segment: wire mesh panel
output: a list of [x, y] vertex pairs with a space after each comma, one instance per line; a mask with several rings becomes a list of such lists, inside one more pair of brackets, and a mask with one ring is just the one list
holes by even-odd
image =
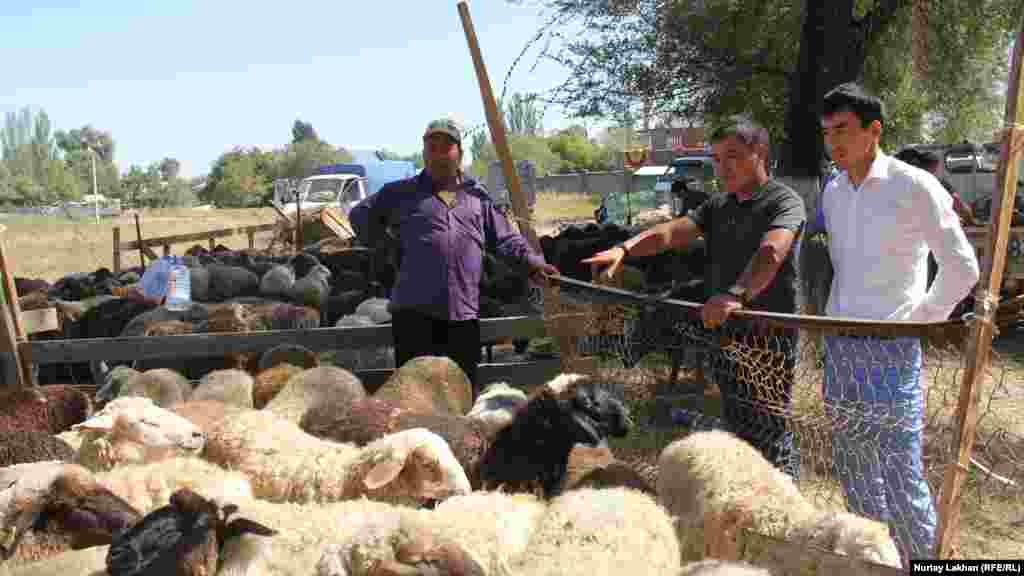
[[[957, 424], [955, 415], [967, 354], [963, 346], [971, 324], [963, 320], [925, 324], [902, 322], [877, 323], [809, 316], [740, 312], [715, 330], [702, 326], [699, 304], [651, 297], [614, 288], [562, 278], [549, 281], [543, 302], [547, 334], [556, 341], [564, 371], [585, 372], [619, 385], [639, 428], [629, 438], [609, 440], [616, 457], [655, 466], [662, 448], [694, 429], [723, 428], [752, 444], [771, 462], [797, 481], [802, 493], [819, 507], [848, 511], [887, 523], [904, 557], [929, 558], [938, 520], [936, 508], [946, 468], [957, 461], [953, 445]], [[973, 524], [989, 521], [983, 511], [1003, 510], [1008, 541], [1015, 541], [1014, 524], [1024, 529], [1024, 374], [1011, 359], [994, 351], [978, 388], [979, 419], [972, 463], [964, 489], [961, 539], [971, 540], [956, 552], [959, 557], [994, 557], [971, 533]]]

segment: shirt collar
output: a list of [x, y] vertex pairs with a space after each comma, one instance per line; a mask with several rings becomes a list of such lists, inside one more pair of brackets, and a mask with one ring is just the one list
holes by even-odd
[[[890, 177], [890, 166], [892, 157], [885, 154], [879, 149], [861, 186], [873, 179], [885, 180]], [[840, 175], [843, 184], [852, 188], [852, 182], [850, 181], [848, 171], [843, 171]]]

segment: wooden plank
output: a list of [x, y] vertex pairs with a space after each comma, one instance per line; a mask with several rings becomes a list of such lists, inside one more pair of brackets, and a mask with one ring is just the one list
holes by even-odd
[[113, 251], [112, 260], [113, 272], [115, 275], [119, 275], [121, 270], [121, 258], [120, 235], [120, 227], [116, 226], [112, 228], [113, 242]]
[[[315, 351], [361, 348], [392, 344], [391, 324], [383, 324], [369, 327], [337, 327], [302, 330], [283, 330], [245, 333], [195, 334], [155, 337], [128, 337], [85, 339], [68, 339], [24, 342], [17, 345], [31, 353], [36, 364], [82, 362], [90, 360], [118, 360], [208, 357], [250, 352], [260, 352], [280, 344], [289, 343], [301, 345]], [[537, 316], [519, 316], [480, 320], [481, 340], [504, 338], [529, 338], [544, 336], [544, 320]]]
[[513, 163], [502, 117], [499, 113], [467, 4], [465, 1], [459, 1], [457, 6], [473, 62], [485, 111], [487, 121], [496, 152], [501, 162], [506, 184], [508, 188], [513, 210], [519, 227], [535, 254], [542, 254], [539, 240], [530, 220], [530, 214], [521, 190], [518, 174]]
[[[209, 238], [222, 238], [252, 232], [259, 232], [268, 231], [276, 229], [277, 224], [262, 224], [243, 227], [223, 229], [185, 234], [144, 239], [142, 242], [144, 246], [150, 246], [168, 244], [175, 244], [187, 242], [195, 242], [205, 240]], [[134, 249], [139, 247], [138, 240], [125, 243], [121, 245], [122, 249]]]
[[[498, 381], [504, 381], [514, 386], [535, 386], [549, 381], [562, 372], [560, 360], [556, 358], [522, 362], [500, 363], [486, 363], [478, 365], [478, 379], [485, 386], [490, 383]], [[371, 370], [358, 370], [353, 372], [361, 381], [369, 394], [375, 393], [387, 380], [394, 373], [394, 369], [373, 369]]]
[[975, 321], [967, 340], [967, 363], [962, 382], [957, 409], [958, 432], [954, 440], [953, 449], [957, 454], [957, 461], [950, 463], [946, 469], [938, 512], [939, 521], [935, 546], [935, 556], [944, 559], [950, 557], [959, 520], [960, 506], [960, 490], [968, 470], [970, 457], [975, 438], [979, 384], [985, 373], [993, 336], [992, 318], [999, 295], [1007, 255], [1008, 233], [1014, 211], [1018, 161], [1024, 146], [1024, 73], [1024, 14], [1018, 26], [1007, 90], [1005, 124], [997, 177], [1002, 189], [1001, 196], [993, 195], [992, 215], [988, 227], [986, 255], [982, 262], [982, 270], [975, 306]]
[[3, 384], [5, 388], [14, 388], [21, 391], [27, 387], [31, 380], [25, 381], [25, 371], [21, 364], [21, 357], [18, 350], [19, 345], [14, 330], [9, 308], [5, 302], [0, 307], [0, 354], [4, 359], [4, 380]]
[[251, 250], [255, 249], [255, 233], [251, 231], [248, 231], [247, 234], [248, 244], [248, 248]]

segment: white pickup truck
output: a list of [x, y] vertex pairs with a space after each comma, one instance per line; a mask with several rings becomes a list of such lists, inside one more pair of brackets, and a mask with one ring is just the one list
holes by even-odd
[[[311, 176], [302, 180], [296, 190], [296, 194], [301, 201], [302, 210], [330, 207], [337, 208], [344, 216], [360, 201], [367, 197], [367, 178], [354, 174], [328, 174]], [[293, 196], [281, 208], [288, 214], [294, 213], [296, 209], [296, 200]]]

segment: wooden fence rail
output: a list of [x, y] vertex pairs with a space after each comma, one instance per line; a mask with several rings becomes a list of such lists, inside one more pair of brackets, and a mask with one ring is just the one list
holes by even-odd
[[[231, 354], [261, 352], [281, 344], [298, 344], [316, 352], [335, 350], [357, 349], [392, 345], [391, 324], [384, 324], [368, 327], [339, 327], [293, 330], [280, 330], [240, 333], [194, 334], [153, 337], [129, 337], [24, 341], [18, 343], [19, 352], [33, 364], [73, 363], [100, 360], [114, 361], [172, 359], [222, 356]], [[526, 362], [480, 364], [478, 372], [483, 381], [542, 382], [551, 378], [562, 369], [558, 359]], [[543, 337], [545, 333], [544, 320], [538, 316], [519, 316], [480, 320], [481, 341]], [[371, 393], [389, 377], [393, 369], [355, 370], [355, 373]]]
[[171, 245], [181, 243], [208, 240], [210, 249], [215, 248], [215, 239], [244, 234], [248, 235], [248, 245], [250, 249], [255, 247], [255, 234], [259, 232], [266, 232], [276, 230], [278, 225], [273, 223], [230, 228], [176, 235], [150, 238], [139, 241], [121, 242], [121, 236], [120, 227], [112, 227], [113, 243], [113, 273], [118, 274], [121, 270], [121, 252], [141, 249], [150, 259], [156, 260], [158, 256], [152, 251], [151, 246], [162, 246], [164, 255], [169, 255]]

